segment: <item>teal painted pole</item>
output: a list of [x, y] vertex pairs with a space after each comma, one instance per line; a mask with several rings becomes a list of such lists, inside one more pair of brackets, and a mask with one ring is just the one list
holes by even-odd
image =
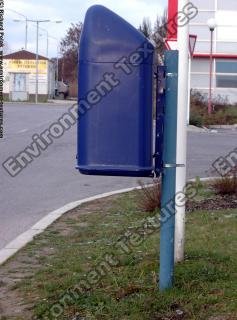
[[161, 291], [171, 288], [173, 284], [174, 272], [174, 260], [175, 228], [175, 193], [176, 171], [176, 145], [177, 123], [177, 106], [178, 84], [178, 51], [166, 51], [165, 54], [166, 78], [165, 99], [164, 122], [164, 138], [163, 161], [162, 190], [161, 209], [160, 249], [160, 279], [159, 286]]

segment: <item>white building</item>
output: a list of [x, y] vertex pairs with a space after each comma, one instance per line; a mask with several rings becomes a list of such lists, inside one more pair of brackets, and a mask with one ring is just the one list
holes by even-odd
[[[35, 54], [25, 50], [20, 51], [16, 52], [3, 56], [3, 74], [4, 78], [3, 91], [4, 100], [11, 101], [35, 101], [36, 83], [36, 56]], [[45, 57], [39, 55], [38, 90], [38, 102], [46, 102], [50, 98], [54, 97], [55, 85], [55, 68], [52, 62], [51, 62]]]
[[216, 20], [217, 26], [213, 33], [213, 93], [216, 97], [219, 93], [223, 97], [227, 97], [230, 102], [237, 103], [237, 0], [192, 0], [192, 2], [198, 9], [198, 14], [190, 23], [190, 34], [197, 35], [197, 42], [195, 50], [194, 58], [192, 62], [191, 77], [191, 88], [204, 92], [208, 92], [209, 88], [210, 70], [210, 33], [211, 33], [207, 24], [208, 19], [213, 18]]

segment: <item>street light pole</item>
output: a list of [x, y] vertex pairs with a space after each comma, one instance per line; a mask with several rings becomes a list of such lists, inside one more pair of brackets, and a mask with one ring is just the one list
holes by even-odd
[[209, 19], [207, 23], [210, 30], [211, 35], [210, 44], [210, 69], [209, 86], [209, 90], [208, 107], [208, 114], [211, 114], [212, 112], [212, 87], [213, 69], [213, 33], [216, 27], [216, 23], [215, 19], [211, 18], [212, 19]]
[[39, 44], [38, 46], [39, 40], [39, 24], [42, 22], [50, 22], [50, 20], [27, 20], [30, 22], [35, 22], [37, 27], [36, 30], [36, 77], [35, 94], [35, 102], [37, 105], [38, 101], [38, 86], [39, 78], [38, 80], [39, 70], [39, 51], [38, 53]]
[[47, 39], [46, 48], [46, 55], [48, 59], [49, 51], [49, 36], [48, 31], [46, 31], [47, 35]]
[[28, 36], [28, 20], [26, 16], [25, 23], [25, 50], [27, 50]]
[[37, 32], [36, 39], [36, 85], [35, 100], [36, 105], [38, 102], [38, 66], [39, 62], [38, 47], [39, 30], [39, 21], [36, 21], [37, 27], [37, 29], [36, 34]]
[[59, 46], [57, 43], [57, 69], [56, 73], [57, 71], [56, 76], [56, 83], [58, 87], [59, 73]]
[[59, 50], [60, 52], [59, 47], [59, 42], [57, 38], [50, 36], [50, 38], [55, 39], [53, 40], [57, 41], [57, 49], [56, 64], [56, 84], [58, 87], [59, 75]]
[[212, 112], [212, 78], [213, 74], [212, 76], [213, 70], [213, 32], [214, 30], [213, 29], [209, 31], [211, 31], [211, 36], [210, 53], [210, 70], [209, 87], [209, 92], [208, 109], [208, 114], [211, 114]]
[[[6, 10], [10, 11], [19, 15], [24, 18], [25, 22], [25, 50], [27, 50], [28, 38], [28, 18], [24, 15], [19, 12], [16, 11], [11, 9], [6, 8]], [[23, 20], [15, 19], [12, 21], [16, 22], [20, 22]]]
[[[38, 51], [39, 33], [39, 24], [45, 22], [50, 22], [50, 20], [29, 20], [27, 21], [34, 22], [35, 22], [37, 26], [36, 44], [36, 76], [35, 99], [35, 103], [38, 103], [38, 91], [39, 73], [39, 55]], [[57, 23], [62, 23], [62, 21], [51, 21]], [[48, 32], [47, 34], [47, 40], [48, 38]]]

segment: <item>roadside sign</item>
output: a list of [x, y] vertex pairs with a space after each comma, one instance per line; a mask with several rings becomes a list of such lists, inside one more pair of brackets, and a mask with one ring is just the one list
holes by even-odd
[[[178, 43], [177, 38], [173, 38], [171, 39], [167, 39], [166, 38], [165, 43], [167, 50], [178, 50]], [[196, 44], [197, 38], [197, 36], [192, 34], [190, 34], [189, 37], [189, 52], [191, 57], [193, 57], [194, 52]]]
[[197, 39], [197, 35], [190, 34], [189, 37], [189, 48], [190, 56], [193, 57], [194, 52], [196, 44]]

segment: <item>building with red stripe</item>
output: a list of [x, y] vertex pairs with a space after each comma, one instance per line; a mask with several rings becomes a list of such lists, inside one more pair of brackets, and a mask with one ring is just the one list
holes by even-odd
[[[237, 0], [194, 0], [190, 1], [198, 8], [198, 15], [190, 21], [190, 34], [198, 35], [191, 69], [191, 88], [208, 94], [209, 87], [210, 69], [210, 50], [211, 46], [210, 35], [211, 33], [207, 24], [208, 19], [213, 18], [216, 20], [217, 26], [213, 32], [213, 93], [215, 96], [220, 95], [224, 98], [227, 97], [230, 102], [235, 103], [237, 102]], [[169, 5], [168, 10], [169, 20], [170, 22], [177, 12], [178, 0], [169, 0]], [[168, 33], [167, 38], [171, 37]]]

